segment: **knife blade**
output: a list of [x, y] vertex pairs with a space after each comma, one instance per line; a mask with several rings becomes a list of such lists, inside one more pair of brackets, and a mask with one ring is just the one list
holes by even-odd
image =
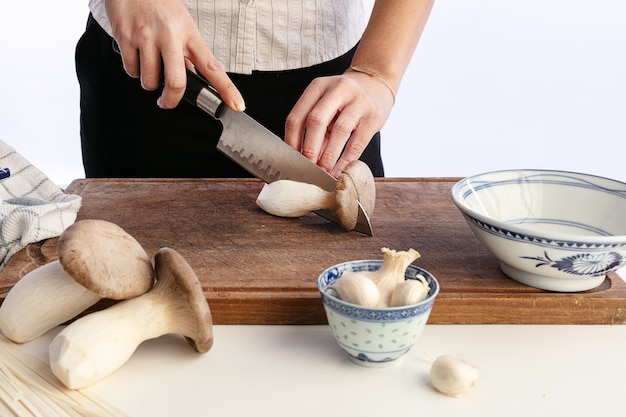
[[[227, 107], [212, 86], [205, 80], [198, 75], [188, 70], [187, 75], [187, 86], [184, 96], [186, 101], [198, 107], [219, 121], [223, 127], [217, 146], [219, 150], [253, 175], [267, 183], [285, 179], [313, 184], [327, 191], [334, 192], [336, 179], [248, 115], [242, 112], [236, 112]], [[355, 230], [368, 235], [373, 235], [369, 217], [359, 201], [359, 213]], [[333, 210], [325, 209], [316, 211], [321, 216], [336, 223], [340, 223]]]

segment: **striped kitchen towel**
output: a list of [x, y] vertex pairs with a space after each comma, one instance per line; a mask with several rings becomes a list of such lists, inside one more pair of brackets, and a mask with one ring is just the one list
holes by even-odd
[[10, 176], [0, 179], [0, 271], [4, 268], [13, 255], [31, 243], [58, 236], [69, 226], [74, 222], [83, 201], [79, 195], [66, 194], [41, 171], [31, 164], [6, 143], [0, 141], [0, 168], [10, 169]]

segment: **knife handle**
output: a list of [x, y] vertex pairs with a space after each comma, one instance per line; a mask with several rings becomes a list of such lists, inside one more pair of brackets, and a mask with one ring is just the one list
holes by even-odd
[[[219, 115], [223, 106], [223, 102], [217, 92], [204, 78], [186, 68], [187, 80], [186, 89], [184, 93], [183, 99], [193, 105], [198, 107], [209, 114], [214, 118], [219, 119]], [[121, 55], [120, 47], [114, 39], [112, 42], [112, 47], [115, 52]]]
[[199, 75], [187, 69], [187, 83], [183, 98], [184, 100], [201, 109], [217, 119], [218, 119], [223, 103], [219, 95], [213, 87], [203, 78]]

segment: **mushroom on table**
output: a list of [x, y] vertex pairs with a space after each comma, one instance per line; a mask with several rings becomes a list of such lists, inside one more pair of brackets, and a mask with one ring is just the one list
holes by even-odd
[[154, 270], [150, 258], [140, 244], [121, 227], [111, 222], [100, 220], [81, 220], [68, 227], [59, 238], [57, 246], [59, 260], [53, 261], [29, 272], [16, 283], [7, 295], [0, 308], [0, 329], [5, 336], [16, 343], [23, 343], [35, 339], [54, 327], [74, 318], [82, 312], [103, 298], [119, 300], [135, 297], [148, 291], [154, 283]]
[[171, 333], [182, 334], [193, 348], [201, 354], [209, 351], [213, 343], [212, 319], [210, 309], [200, 282], [192, 268], [182, 256], [172, 248], [162, 248], [155, 255], [156, 284], [150, 291], [138, 297], [120, 302], [111, 307], [85, 316], [73, 322], [58, 334], [52, 341], [49, 347], [50, 365], [53, 372], [67, 387], [74, 389], [86, 387], [109, 375], [125, 363], [143, 341]]

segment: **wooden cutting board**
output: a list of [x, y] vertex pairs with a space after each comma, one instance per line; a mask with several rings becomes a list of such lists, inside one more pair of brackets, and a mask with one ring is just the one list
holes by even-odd
[[[313, 213], [298, 219], [277, 218], [262, 211], [254, 203], [263, 183], [254, 179], [174, 179], [170, 180], [130, 179], [88, 179], [73, 181], [66, 191], [81, 195], [84, 202], [77, 219], [104, 219], [118, 224], [136, 238], [151, 256], [161, 247], [173, 247], [186, 258], [201, 280], [216, 324], [323, 324], [326, 320], [316, 284], [317, 277], [326, 267], [345, 261], [359, 259], [382, 259], [381, 247], [403, 250], [414, 248], [422, 254], [415, 263], [435, 275], [442, 285], [428, 323], [449, 323], [622, 324], [626, 322], [626, 284], [617, 274], [609, 274], [601, 286], [593, 290], [576, 294], [553, 293], [525, 286], [506, 277], [500, 270], [497, 261], [476, 239], [450, 198], [450, 190], [456, 179], [377, 179], [377, 204], [372, 220], [374, 237], [355, 232], [346, 232], [337, 225]], [[0, 289], [2, 298], [17, 280], [30, 270], [56, 258], [56, 238], [28, 246], [14, 257], [0, 275]], [[101, 308], [111, 303], [104, 301], [94, 308]]]

